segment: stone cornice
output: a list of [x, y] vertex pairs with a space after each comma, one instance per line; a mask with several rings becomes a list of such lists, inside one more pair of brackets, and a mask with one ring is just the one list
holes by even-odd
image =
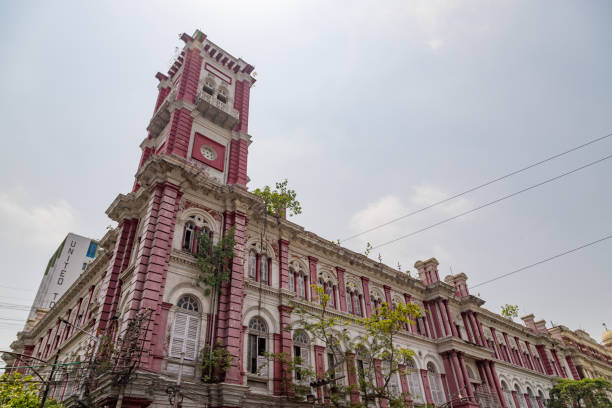
[[437, 345], [439, 354], [454, 350], [461, 352], [468, 356], [476, 359], [495, 360], [494, 354], [493, 350], [474, 344], [469, 343], [459, 338], [452, 336], [445, 337], [434, 340]]

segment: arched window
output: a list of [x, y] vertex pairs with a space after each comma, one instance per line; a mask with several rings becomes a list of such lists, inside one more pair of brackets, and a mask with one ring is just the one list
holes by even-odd
[[415, 362], [411, 357], [405, 361], [409, 388], [412, 397], [415, 402], [420, 403], [424, 402], [423, 392], [421, 384], [421, 378]]
[[254, 280], [256, 279], [257, 255], [255, 251], [250, 249], [249, 253], [248, 262], [248, 277]]
[[194, 247], [195, 238], [196, 232], [194, 223], [188, 222], [185, 225], [183, 238], [182, 249], [186, 250], [187, 251], [193, 251]]
[[201, 317], [199, 313], [199, 306], [197, 301], [191, 296], [182, 296], [177, 303], [178, 309], [175, 314], [171, 335], [169, 350], [169, 356], [175, 358], [181, 358], [181, 353], [184, 353], [184, 360], [195, 360], [197, 356], [199, 331], [201, 323]]
[[353, 308], [353, 294], [349, 287], [347, 287], [346, 290], [346, 297], [347, 309], [348, 313], [352, 314], [354, 313]]
[[443, 390], [441, 383], [441, 379], [439, 374], [436, 369], [436, 368], [432, 362], [427, 363], [427, 374], [433, 399], [436, 406], [439, 406], [445, 403], [445, 398]]
[[295, 271], [293, 268], [290, 268], [289, 271], [289, 290], [292, 292], [296, 292], [296, 286], [295, 282], [297, 273]]
[[260, 274], [259, 272], [261, 284], [262, 283], [266, 285], [269, 285], [269, 270], [270, 266], [269, 259], [266, 255], [260, 255]]
[[306, 293], [306, 277], [301, 271], [297, 276], [297, 294], [300, 298], [305, 299], [307, 298]]
[[294, 358], [298, 359], [296, 364], [295, 377], [297, 381], [302, 381], [302, 370], [310, 368], [310, 349], [309, 345], [310, 343], [309, 338], [305, 331], [299, 330], [294, 333], [293, 340]]
[[215, 85], [211, 78], [207, 78], [203, 87], [204, 92], [205, 92], [210, 95], [213, 95], [215, 86]]
[[249, 323], [248, 330], [247, 368], [248, 372], [254, 374], [266, 375], [266, 373], [261, 372], [263, 366], [267, 364], [267, 360], [264, 354], [267, 352], [267, 332], [268, 334], [267, 326], [261, 317], [253, 317]]
[[227, 97], [228, 99], [227, 90], [223, 87], [219, 88], [217, 98], [217, 99], [224, 103], [227, 103]]
[[333, 308], [336, 308], [335, 295], [335, 289], [336, 287], [330, 282], [328, 282], [326, 286], [326, 293], [329, 297], [329, 301], [328, 305]]
[[527, 408], [527, 406], [524, 395], [522, 393], [517, 383], [515, 386], [516, 397], [519, 403], [519, 407], [522, 408]]

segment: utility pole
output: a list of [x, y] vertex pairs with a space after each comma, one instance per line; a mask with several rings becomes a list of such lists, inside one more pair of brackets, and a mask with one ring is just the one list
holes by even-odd
[[54, 361], [51, 368], [51, 371], [48, 378], [46, 382], [45, 389], [42, 398], [40, 406], [40, 408], [44, 408], [45, 403], [49, 392], [50, 384], [53, 378], [53, 377], [56, 367], [59, 355], [61, 351], [59, 348], [55, 356]]

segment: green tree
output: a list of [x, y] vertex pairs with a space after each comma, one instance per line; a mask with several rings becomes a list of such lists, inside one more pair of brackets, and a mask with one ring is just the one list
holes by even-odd
[[[387, 303], [383, 303], [370, 317], [362, 319], [358, 322], [365, 330], [365, 336], [353, 346], [364, 362], [364, 372], [358, 376], [360, 389], [366, 393], [368, 399], [388, 400], [390, 408], [397, 408], [406, 407], [406, 401], [407, 395], [399, 391], [399, 382], [395, 384], [398, 389], [392, 387], [392, 378], [396, 378], [402, 364], [411, 359], [414, 353], [410, 348], [398, 346], [396, 340], [399, 333], [409, 325], [415, 324], [413, 319], [424, 316], [421, 308], [413, 304], [406, 304], [400, 303], [391, 307]], [[377, 370], [379, 377], [377, 381]]]
[[[310, 385], [321, 390], [328, 404], [334, 407], [366, 407], [366, 401], [355, 403], [350, 402], [350, 393], [359, 392], [365, 395], [367, 400], [386, 399], [392, 408], [407, 408], [406, 395], [394, 388], [392, 379], [400, 371], [400, 365], [413, 355], [412, 350], [397, 345], [397, 335], [409, 325], [415, 322], [415, 318], [424, 316], [422, 309], [415, 305], [398, 304], [391, 308], [384, 302], [371, 317], [350, 321], [329, 312], [328, 306], [330, 299], [321, 286], [312, 286], [318, 296], [321, 306], [316, 312], [294, 303], [294, 312], [297, 316], [293, 323], [282, 330], [303, 330], [308, 334], [311, 340], [324, 345], [328, 360], [328, 370], [316, 373], [311, 367], [304, 367], [299, 358], [289, 359], [280, 353], [268, 355], [271, 359], [280, 361], [285, 368], [284, 379], [286, 395], [292, 395], [300, 398], [310, 391]], [[357, 354], [364, 367], [347, 374], [347, 353]], [[351, 339], [349, 332], [356, 323], [364, 334], [358, 341]], [[349, 386], [346, 378], [349, 374], [357, 376], [357, 384]], [[292, 384], [292, 371], [300, 380], [299, 384]]]
[[[215, 243], [207, 232], [201, 233], [198, 237], [198, 243], [197, 264], [199, 269], [198, 284], [203, 285], [207, 296], [211, 295], [212, 313], [212, 332], [214, 333], [220, 293], [223, 284], [229, 282], [231, 274], [235, 247], [234, 229], [232, 228]], [[230, 365], [233, 359], [224, 344], [218, 343], [213, 344], [211, 338], [211, 343], [206, 345], [200, 354], [203, 381], [211, 383], [223, 381], [225, 372]]]
[[263, 199], [267, 213], [277, 217], [285, 217], [287, 213], [291, 216], [301, 214], [302, 210], [300, 202], [296, 199], [297, 195], [293, 189], [289, 189], [287, 178], [284, 181], [275, 183], [275, 188], [273, 191], [270, 186], [264, 186], [263, 189], [258, 188], [253, 191], [253, 194]]
[[[40, 407], [41, 399], [39, 392], [39, 387], [38, 383], [33, 377], [29, 376], [24, 377], [19, 373], [12, 373], [10, 374], [5, 374], [0, 377], [0, 407], [5, 408], [36, 408]], [[45, 403], [46, 408], [64, 407], [55, 400], [48, 398]]]
[[602, 378], [596, 379], [585, 379], [579, 380], [563, 379], [559, 379], [549, 393], [550, 397], [548, 408], [572, 408], [576, 407], [593, 408], [608, 408], [612, 407], [612, 403], [608, 394], [612, 391], [612, 384], [608, 381]]
[[519, 309], [517, 305], [513, 305], [508, 304], [501, 306], [501, 314], [502, 316], [511, 320], [514, 318], [518, 317], [518, 311]]

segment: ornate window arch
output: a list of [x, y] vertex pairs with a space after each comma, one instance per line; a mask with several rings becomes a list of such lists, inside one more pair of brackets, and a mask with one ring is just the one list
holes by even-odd
[[180, 359], [182, 354], [185, 360], [191, 361], [196, 360], [198, 351], [199, 337], [201, 322], [201, 308], [198, 301], [190, 295], [184, 295], [178, 300], [176, 305], [177, 309], [174, 316], [169, 346], [169, 357]]
[[329, 300], [327, 306], [336, 309], [338, 304], [337, 297], [337, 285], [335, 280], [329, 272], [322, 272], [319, 276], [319, 285], [323, 287], [324, 293], [329, 296]]
[[192, 211], [188, 211], [183, 217], [184, 222], [183, 227], [183, 233], [181, 243], [181, 249], [197, 255], [199, 237], [202, 233], [208, 235], [209, 239], [212, 241], [214, 237], [213, 231], [213, 227], [207, 217], [198, 212]]
[[308, 285], [309, 277], [304, 268], [301, 264], [296, 261], [291, 261], [289, 267], [289, 289], [296, 294], [299, 298], [308, 299]]
[[248, 278], [268, 286], [271, 286], [272, 280], [272, 254], [268, 251], [257, 251], [258, 244], [254, 241], [249, 247], [249, 254], [247, 258], [247, 264]]
[[267, 359], [264, 354], [268, 351], [267, 339], [268, 335], [268, 327], [264, 320], [260, 316], [255, 316], [249, 321], [247, 334], [248, 338], [247, 359], [247, 371], [252, 374], [264, 374], [260, 372], [267, 363]]
[[445, 398], [443, 389], [441, 381], [441, 377], [434, 363], [430, 361], [426, 364], [427, 374], [433, 399], [436, 406], [439, 406], [445, 403]]
[[421, 383], [421, 377], [418, 368], [414, 359], [410, 357], [405, 362], [408, 381], [409, 389], [413, 399], [417, 402], [423, 403], [425, 401], [424, 396], [423, 389]]
[[384, 301], [385, 303], [385, 299], [381, 292], [378, 288], [372, 288], [370, 291], [370, 299], [372, 307], [374, 313], [377, 313], [377, 309], [381, 306]]
[[303, 330], [296, 330], [293, 335], [293, 351], [294, 357], [299, 358], [294, 375], [296, 380], [300, 382], [303, 380], [301, 370], [310, 368], [310, 340], [308, 334]]
[[362, 296], [358, 286], [352, 279], [348, 279], [346, 285], [346, 295], [347, 307], [348, 313], [361, 317], [363, 317], [363, 308], [362, 304], [363, 300], [363, 296]]
[[216, 87], [216, 85], [214, 79], [209, 75], [205, 78], [203, 86], [203, 91], [212, 96]]

